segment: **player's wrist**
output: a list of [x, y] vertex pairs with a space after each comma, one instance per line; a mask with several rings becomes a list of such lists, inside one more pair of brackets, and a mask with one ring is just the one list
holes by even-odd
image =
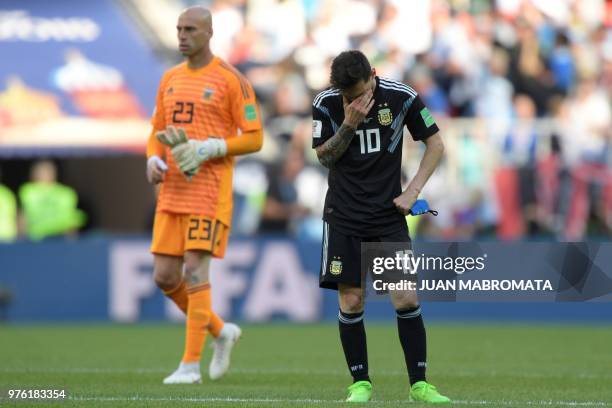
[[342, 125], [350, 130], [355, 131], [357, 128], [357, 126], [350, 122], [346, 120], [344, 121], [343, 121]]
[[216, 158], [223, 157], [227, 155], [227, 144], [225, 140], [220, 138], [210, 138], [208, 139], [210, 150], [210, 158]]
[[190, 140], [190, 142], [194, 147], [197, 159], [200, 163], [208, 160], [225, 156], [227, 153], [227, 145], [224, 139], [216, 138], [211, 138], [204, 141], [198, 141]]
[[417, 196], [420, 194], [422, 189], [418, 187], [413, 185], [410, 185], [405, 189], [404, 194], [408, 195], [412, 195]]

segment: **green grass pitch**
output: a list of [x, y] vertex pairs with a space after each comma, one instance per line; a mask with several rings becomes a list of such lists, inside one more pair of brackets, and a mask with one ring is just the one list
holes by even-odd
[[[211, 350], [207, 344], [203, 363], [204, 383], [200, 385], [163, 386], [160, 381], [176, 367], [182, 352], [183, 330], [181, 325], [0, 325], [0, 406], [89, 407], [265, 407], [347, 406], [342, 401], [350, 381], [339, 343], [336, 325], [293, 325], [287, 324], [245, 325], [243, 337], [236, 347], [231, 372], [216, 383], [207, 379], [207, 368]], [[456, 324], [429, 324], [428, 379], [459, 406], [526, 407], [612, 406], [612, 328], [583, 326]], [[373, 392], [372, 407], [419, 406], [407, 402], [408, 390], [403, 358], [394, 324], [366, 324]], [[65, 389], [69, 398], [57, 402], [11, 401], [7, 399], [7, 389]]]

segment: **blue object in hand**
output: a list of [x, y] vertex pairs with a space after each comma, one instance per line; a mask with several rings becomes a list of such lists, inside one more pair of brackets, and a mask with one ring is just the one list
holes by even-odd
[[429, 212], [435, 216], [437, 216], [439, 211], [431, 210], [427, 201], [428, 200], [422, 199], [417, 199], [409, 211], [409, 215], [414, 215], [412, 216], [421, 215]]

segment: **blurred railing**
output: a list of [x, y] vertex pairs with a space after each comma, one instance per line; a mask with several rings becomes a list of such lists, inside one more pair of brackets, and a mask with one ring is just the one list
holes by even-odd
[[[572, 134], [572, 125], [551, 119], [515, 120], [458, 119], [438, 118], [438, 123], [446, 147], [444, 159], [422, 193], [441, 214], [435, 219], [424, 218], [412, 231], [431, 238], [476, 238], [483, 235], [511, 239], [545, 235], [563, 239], [580, 239], [586, 235], [609, 236], [612, 223], [612, 175], [609, 157], [609, 144], [602, 135], [601, 151], [581, 150], [581, 138], [587, 135]], [[309, 118], [296, 122], [290, 142], [304, 148], [306, 165], [295, 179], [298, 202], [309, 208], [311, 213], [309, 218], [320, 219], [326, 187], [326, 170], [318, 162], [311, 146]], [[258, 206], [262, 205], [269, 181], [265, 169], [257, 170], [257, 163], [250, 159], [245, 166], [245, 173], [238, 168], [235, 189], [237, 193], [252, 197], [259, 195]], [[406, 131], [404, 146], [404, 184], [415, 174], [424, 150], [424, 144], [413, 141]], [[260, 156], [268, 166], [276, 166], [284, 160], [288, 147], [286, 142], [268, 135], [266, 152]], [[250, 227], [241, 232], [254, 233], [253, 208], [249, 208]], [[251, 184], [252, 177], [261, 178], [261, 182]]]

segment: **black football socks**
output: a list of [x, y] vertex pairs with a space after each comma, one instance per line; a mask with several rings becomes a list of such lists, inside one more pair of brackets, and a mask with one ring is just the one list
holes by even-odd
[[339, 310], [339, 329], [340, 337], [346, 360], [351, 374], [353, 378], [354, 382], [361, 381], [370, 381], [368, 373], [367, 351], [365, 327], [363, 322], [364, 312], [356, 313], [345, 313]]
[[399, 338], [403, 349], [410, 382], [411, 385], [419, 381], [425, 381], [426, 363], [426, 333], [421, 313], [421, 309], [418, 305], [416, 308], [404, 309], [396, 310]]

